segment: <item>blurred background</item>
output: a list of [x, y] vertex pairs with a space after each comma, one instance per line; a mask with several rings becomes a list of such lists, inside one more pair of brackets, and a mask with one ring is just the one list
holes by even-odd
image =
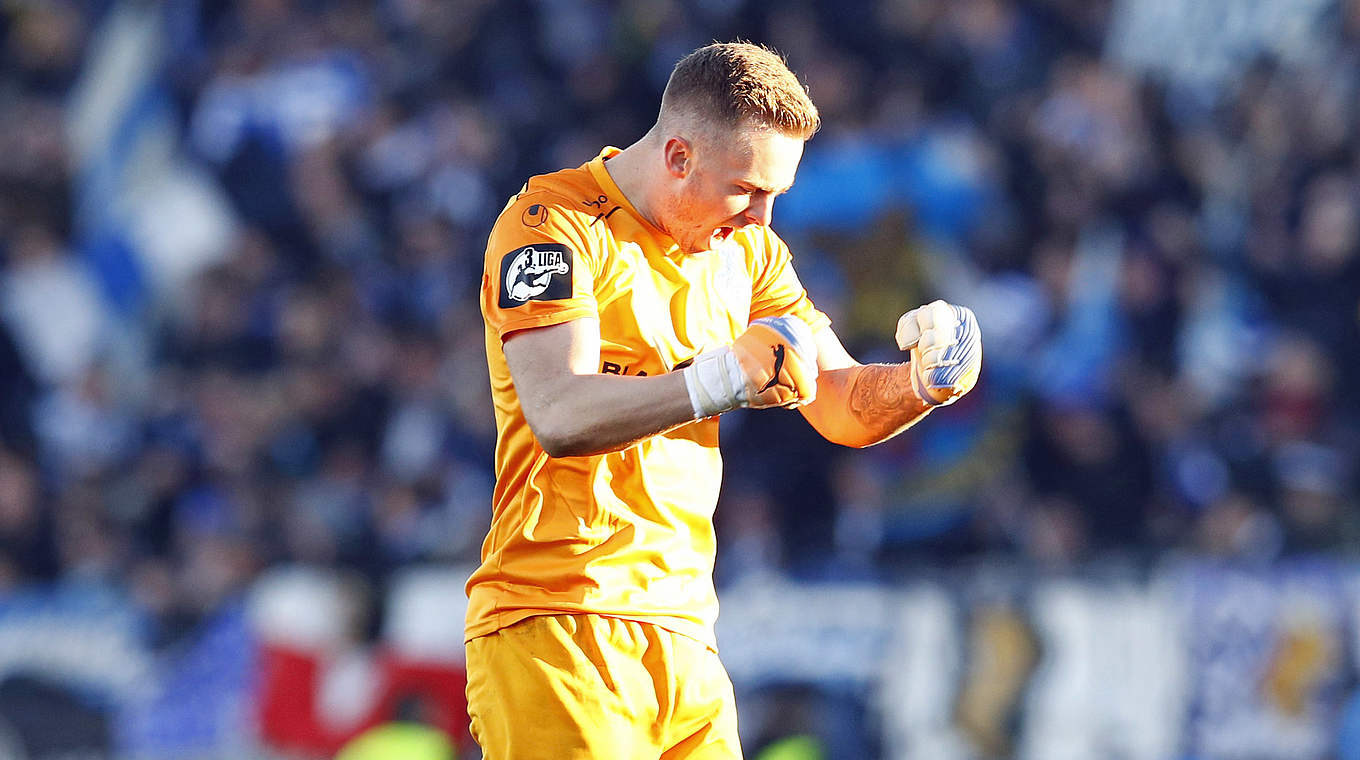
[[741, 37], [776, 46], [810, 87], [825, 119], [775, 217], [807, 287], [861, 361], [892, 361], [896, 315], [937, 297], [972, 305], [984, 329], [988, 359], [977, 391], [895, 440], [862, 452], [827, 445], [793, 412], [738, 413], [723, 419], [727, 477], [719, 513], [720, 646], [738, 689], [746, 756], [768, 760], [835, 758], [1225, 760], [1360, 758], [1360, 525], [1356, 466], [1360, 459], [1360, 3], [1352, 0], [882, 0], [372, 0], [7, 0], [0, 16], [0, 759], [328, 758], [363, 733], [341, 758], [475, 758], [462, 701], [462, 588], [488, 524], [494, 435], [476, 290], [486, 236], [497, 211], [530, 175], [586, 162], [604, 145], [627, 146], [650, 126], [671, 65], [698, 45]]

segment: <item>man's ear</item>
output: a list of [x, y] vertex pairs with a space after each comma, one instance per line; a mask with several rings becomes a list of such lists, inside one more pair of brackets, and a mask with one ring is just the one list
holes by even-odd
[[669, 174], [676, 179], [682, 179], [687, 176], [692, 167], [692, 145], [687, 139], [677, 136], [668, 138], [663, 148], [664, 163]]

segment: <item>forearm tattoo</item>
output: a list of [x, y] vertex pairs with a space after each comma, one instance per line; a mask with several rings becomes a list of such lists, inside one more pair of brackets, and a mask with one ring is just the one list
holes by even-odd
[[886, 434], [899, 430], [920, 416], [925, 408], [912, 389], [909, 368], [905, 365], [874, 364], [865, 366], [854, 379], [849, 398], [849, 409], [853, 417], [868, 430]]

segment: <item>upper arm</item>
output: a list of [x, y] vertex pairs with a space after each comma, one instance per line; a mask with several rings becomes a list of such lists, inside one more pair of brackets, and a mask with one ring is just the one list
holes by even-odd
[[554, 400], [560, 398], [565, 386], [574, 377], [598, 372], [600, 352], [600, 333], [598, 319], [581, 318], [545, 327], [515, 331], [507, 335], [502, 347], [521, 407], [531, 428], [542, 423]]
[[506, 337], [502, 347], [524, 418], [544, 451], [551, 457], [592, 455], [622, 449], [642, 439], [693, 420], [693, 409], [683, 374], [671, 372], [653, 376], [624, 376], [600, 372], [600, 326], [596, 318], [584, 318], [544, 327], [513, 332]]

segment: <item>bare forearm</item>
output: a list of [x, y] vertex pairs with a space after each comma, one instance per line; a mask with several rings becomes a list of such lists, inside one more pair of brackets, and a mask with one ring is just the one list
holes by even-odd
[[819, 377], [817, 401], [803, 409], [805, 417], [827, 439], [846, 446], [861, 447], [872, 445], [891, 438], [914, 424], [926, 415], [933, 407], [923, 402], [915, 391], [908, 364], [871, 364], [823, 371]]
[[553, 389], [551, 398], [539, 399], [537, 404], [526, 404], [524, 409], [534, 408], [539, 411], [527, 420], [543, 448], [553, 457], [580, 456], [621, 450], [643, 439], [691, 421], [695, 415], [681, 373], [670, 373], [654, 377], [635, 377], [604, 374], [575, 375], [565, 379]]

